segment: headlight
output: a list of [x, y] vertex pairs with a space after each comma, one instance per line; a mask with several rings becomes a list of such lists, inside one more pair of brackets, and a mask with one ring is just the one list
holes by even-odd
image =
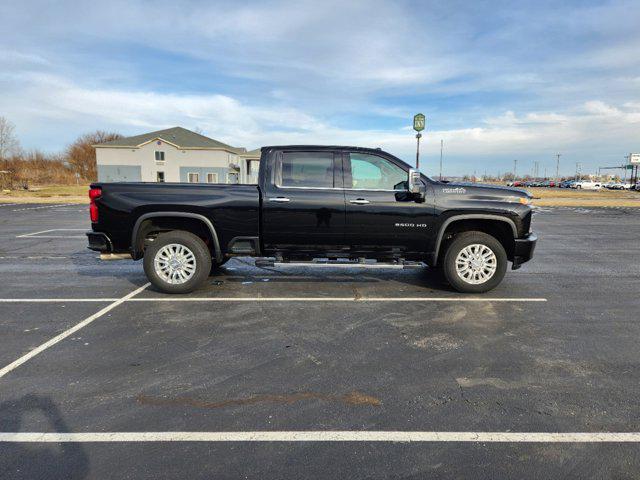
[[524, 205], [530, 205], [531, 203], [531, 199], [527, 197], [519, 197], [519, 203], [523, 204]]

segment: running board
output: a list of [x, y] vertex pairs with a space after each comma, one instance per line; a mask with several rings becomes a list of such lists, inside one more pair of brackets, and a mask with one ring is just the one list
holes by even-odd
[[255, 260], [255, 266], [259, 268], [281, 266], [308, 267], [343, 268], [353, 268], [404, 269], [422, 268], [426, 265], [421, 262], [406, 261], [390, 262], [376, 262], [354, 261], [319, 260], [299, 262], [276, 261], [275, 259], [265, 258], [259, 258]]

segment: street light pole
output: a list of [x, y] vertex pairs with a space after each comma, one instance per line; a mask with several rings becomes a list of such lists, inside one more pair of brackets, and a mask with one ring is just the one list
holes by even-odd
[[442, 168], [443, 150], [443, 141], [441, 138], [441, 142], [440, 159], [440, 171], [439, 180], [442, 181]]
[[424, 130], [426, 125], [426, 117], [421, 113], [414, 115], [413, 122], [413, 129], [417, 132], [416, 137], [417, 141], [416, 160], [416, 169], [419, 169], [419, 156], [420, 138], [423, 136], [420, 132]]
[[514, 182], [517, 178], [517, 164], [518, 160], [516, 159], [514, 159], [514, 170], [513, 168]]
[[559, 183], [560, 179], [559, 178], [559, 166], [560, 158], [561, 154], [557, 153], [559, 154], [556, 154], [557, 159], [556, 170], [556, 183]]

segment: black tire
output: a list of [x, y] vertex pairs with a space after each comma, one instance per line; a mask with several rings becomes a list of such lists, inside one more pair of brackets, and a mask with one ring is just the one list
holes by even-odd
[[[445, 277], [451, 286], [456, 290], [463, 293], [483, 293], [491, 290], [497, 286], [502, 280], [506, 272], [508, 261], [505, 250], [501, 243], [494, 237], [485, 233], [476, 231], [470, 231], [462, 233], [456, 235], [447, 248], [442, 266]], [[456, 267], [456, 260], [460, 252], [467, 247], [474, 244], [483, 245], [490, 249], [496, 257], [496, 267], [492, 276], [482, 283], [476, 284], [466, 281], [462, 276], [458, 274]]]
[[[174, 294], [182, 294], [191, 292], [198, 288], [206, 281], [211, 270], [211, 254], [204, 241], [197, 236], [189, 232], [180, 230], [175, 230], [158, 235], [151, 245], [146, 248], [143, 261], [145, 274], [151, 283], [162, 292]], [[192, 252], [195, 259], [195, 270], [190, 278], [183, 283], [173, 284], [168, 282], [157, 273], [155, 268], [154, 261], [159, 251], [170, 244], [177, 244], [185, 247]]]

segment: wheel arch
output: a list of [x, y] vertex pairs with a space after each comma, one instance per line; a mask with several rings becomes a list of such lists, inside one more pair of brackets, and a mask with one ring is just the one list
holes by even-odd
[[446, 241], [445, 235], [449, 233], [459, 233], [465, 231], [477, 230], [491, 235], [501, 242], [510, 261], [513, 257], [513, 253], [517, 236], [517, 227], [514, 221], [507, 217], [499, 215], [483, 214], [461, 214], [452, 216], [446, 219], [439, 228], [434, 247], [434, 251], [431, 262], [432, 265], [437, 265], [442, 256], [442, 248]]
[[[222, 259], [222, 253], [217, 232], [212, 222], [206, 217], [199, 214], [188, 212], [164, 211], [158, 211], [142, 214], [136, 221], [133, 228], [131, 236], [131, 243], [132, 255], [134, 259], [138, 259], [143, 256], [144, 246], [143, 244], [145, 236], [153, 230], [153, 221], [159, 221], [164, 219], [171, 224], [171, 220], [183, 221], [188, 220], [199, 222], [211, 241], [211, 249], [216, 261], [220, 262]], [[151, 231], [147, 230], [147, 225], [151, 225]]]

